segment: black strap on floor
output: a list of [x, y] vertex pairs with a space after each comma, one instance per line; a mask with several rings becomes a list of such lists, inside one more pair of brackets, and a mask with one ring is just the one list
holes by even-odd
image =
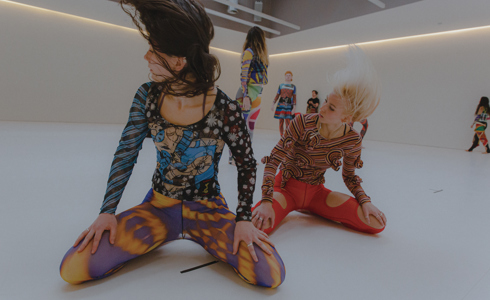
[[195, 267], [184, 270], [180, 272], [181, 274], [192, 271], [208, 266], [219, 262], [219, 260], [214, 260], [216, 261], [209, 262]]

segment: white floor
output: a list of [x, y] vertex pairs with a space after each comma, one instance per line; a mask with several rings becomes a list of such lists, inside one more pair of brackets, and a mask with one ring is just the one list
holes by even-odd
[[[184, 274], [179, 271], [213, 260], [211, 256], [196, 244], [188, 241], [176, 241], [132, 262], [115, 275], [100, 281], [75, 286], [65, 283], [59, 276], [59, 264], [63, 255], [76, 238], [97, 216], [104, 192], [110, 165], [122, 127], [111, 125], [94, 125], [0, 122], [0, 299], [255, 299], [259, 298], [282, 299], [350, 299], [377, 300], [426, 299], [463, 300], [490, 299], [490, 175], [490, 155], [481, 155], [481, 146], [473, 152], [367, 141], [363, 152], [364, 168], [358, 172], [364, 181], [363, 186], [374, 202], [388, 217], [388, 227], [377, 237], [359, 233], [316, 217], [293, 212], [271, 236], [286, 265], [287, 270], [286, 281], [276, 290], [255, 287], [242, 282], [227, 265], [220, 263]], [[149, 188], [155, 161], [155, 150], [150, 140], [146, 140], [134, 172], [119, 206], [118, 212], [140, 203]], [[236, 170], [223, 159], [220, 165], [220, 184], [231, 208], [236, 206]], [[253, 148], [258, 159], [269, 153], [278, 138], [277, 132], [256, 130]], [[347, 192], [339, 173], [329, 170], [326, 175], [327, 186], [334, 190]], [[261, 198], [259, 187], [255, 195], [255, 202]], [[260, 185], [263, 168], [261, 164], [258, 179]]]

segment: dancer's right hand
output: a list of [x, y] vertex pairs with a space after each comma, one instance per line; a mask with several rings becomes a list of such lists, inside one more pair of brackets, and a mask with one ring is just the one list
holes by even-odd
[[269, 201], [262, 201], [262, 203], [253, 211], [252, 216], [252, 222], [256, 228], [260, 230], [264, 230], [268, 228], [273, 228], [275, 220], [275, 213], [272, 207], [272, 203]]
[[105, 213], [101, 213], [97, 218], [92, 224], [92, 225], [82, 232], [82, 234], [78, 237], [73, 246], [75, 247], [84, 239], [82, 243], [78, 249], [78, 252], [82, 252], [86, 247], [93, 238], [94, 240], [91, 252], [93, 254], [96, 252], [102, 235], [105, 230], [110, 230], [110, 235], [109, 240], [111, 244], [114, 244], [116, 235], [117, 222], [116, 218], [113, 214]]
[[274, 111], [275, 106], [275, 102], [274, 101], [271, 107], [271, 111]]

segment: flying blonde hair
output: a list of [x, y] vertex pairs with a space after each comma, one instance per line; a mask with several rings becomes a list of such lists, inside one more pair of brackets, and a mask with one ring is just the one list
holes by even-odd
[[350, 45], [346, 55], [347, 61], [347, 67], [336, 72], [333, 76], [331, 83], [333, 86], [333, 93], [339, 96], [343, 101], [345, 105], [345, 114], [352, 116], [352, 122], [360, 121], [366, 118], [372, 114], [378, 105], [380, 100], [380, 86], [375, 69], [370, 60], [361, 48], [355, 45]]

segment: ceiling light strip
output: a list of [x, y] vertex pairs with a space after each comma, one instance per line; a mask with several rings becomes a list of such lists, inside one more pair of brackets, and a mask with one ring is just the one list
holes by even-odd
[[279, 24], [298, 30], [300, 30], [300, 26], [293, 24], [288, 22], [269, 15], [263, 13], [247, 7], [245, 6], [234, 3], [228, 0], [213, 0], [216, 2], [235, 7], [236, 8], [243, 11], [272, 21]]
[[38, 10], [42, 11], [47, 12], [55, 13], [60, 15], [72, 17], [80, 20], [89, 21], [109, 26], [116, 27], [127, 30], [136, 31], [138, 30], [131, 28], [106, 22], [96, 20], [75, 15], [70, 14], [57, 11], [43, 8], [26, 4], [7, 0], [0, 0], [0, 2], [4, 2], [20, 6]]
[[381, 2], [383, 1], [377, 0], [367, 0], [370, 2], [374, 4], [382, 9], [386, 8], [385, 7], [385, 3]]
[[254, 26], [258, 26], [259, 27], [265, 31], [278, 35], [282, 34], [279, 31], [263, 26], [255, 24], [255, 23], [240, 19], [223, 13], [213, 10], [206, 8], [205, 9], [206, 13], [217, 16], [223, 18], [252, 27]]
[[[466, 32], [485, 29], [490, 29], [490, 24], [485, 26], [476, 27], [461, 29], [453, 30], [441, 32], [431, 33], [402, 37], [386, 39], [373, 41], [354, 43], [357, 45], [367, 45], [381, 43], [419, 38], [431, 37], [432, 36], [451, 34]], [[271, 54], [270, 57], [274, 57], [286, 55], [305, 53], [311, 52], [332, 50], [335, 49], [344, 48], [350, 46], [347, 44], [342, 45], [320, 48], [288, 52], [284, 53], [275, 54]]]
[[[131, 31], [138, 33], [140, 32], [136, 29], [110, 23], [96, 20], [66, 13], [61, 12], [30, 5], [12, 1], [8, 0], [0, 0], [0, 2], [4, 2], [20, 6], [37, 10], [56, 14], [75, 18], [81, 20], [88, 21], [96, 23], [100, 25], [105, 25]], [[215, 47], [210, 46], [211, 49], [218, 50], [224, 52], [230, 53], [231, 54], [240, 55], [240, 53], [238, 52], [223, 49]]]

